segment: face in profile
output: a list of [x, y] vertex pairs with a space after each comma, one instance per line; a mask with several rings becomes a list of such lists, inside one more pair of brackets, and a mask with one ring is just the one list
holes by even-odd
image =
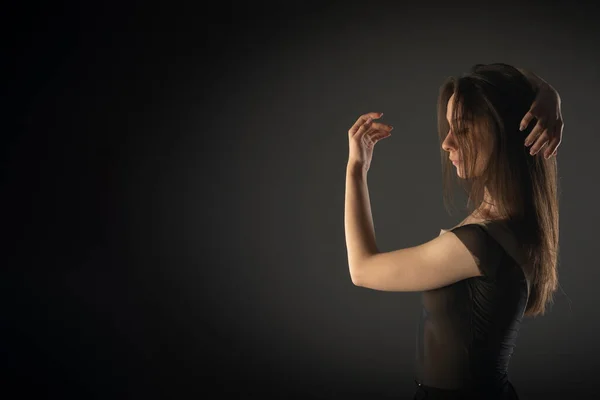
[[[452, 121], [455, 106], [453, 94], [448, 101], [446, 117], [450, 127], [448, 134], [442, 144], [442, 148], [449, 153], [449, 158], [455, 167], [459, 177], [465, 179], [465, 169], [463, 156], [464, 152], [459, 147], [456, 140], [456, 132], [453, 132], [452, 125]], [[489, 143], [489, 137], [481, 126], [472, 126], [463, 134], [470, 135], [474, 139], [476, 147], [475, 151], [472, 157], [476, 158], [475, 171], [475, 176], [480, 176], [486, 165], [491, 151]]]

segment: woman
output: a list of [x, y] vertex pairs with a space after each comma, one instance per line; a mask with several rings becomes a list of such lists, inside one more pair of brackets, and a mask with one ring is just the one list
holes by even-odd
[[442, 229], [439, 236], [421, 245], [388, 252], [379, 252], [376, 243], [366, 178], [372, 158], [374, 144], [391, 135], [392, 126], [372, 120], [382, 117], [380, 112], [362, 115], [349, 131], [350, 151], [346, 179], [345, 228], [350, 274], [355, 285], [382, 291], [423, 291], [423, 309], [418, 331], [416, 399], [519, 399], [508, 377], [508, 364], [513, 351], [522, 317], [543, 315], [557, 287], [558, 207], [555, 153], [561, 141], [563, 125], [558, 93], [544, 81], [534, 75], [505, 64], [478, 65], [461, 77], [448, 79], [441, 88], [438, 101], [438, 121], [445, 180], [444, 197], [446, 201], [451, 167], [468, 194], [470, 215], [451, 230]]

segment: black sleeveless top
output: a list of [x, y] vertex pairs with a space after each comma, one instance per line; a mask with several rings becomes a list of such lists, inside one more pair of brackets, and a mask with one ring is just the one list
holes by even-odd
[[463, 280], [444, 287], [422, 293], [422, 311], [419, 322], [417, 337], [417, 381], [428, 386], [446, 389], [466, 389], [485, 390], [499, 388], [507, 384], [509, 362], [515, 346], [518, 333], [528, 299], [528, 285], [522, 269], [514, 258], [510, 256], [486, 228], [478, 224], [468, 224], [448, 230], [455, 234], [473, 255], [483, 275]]

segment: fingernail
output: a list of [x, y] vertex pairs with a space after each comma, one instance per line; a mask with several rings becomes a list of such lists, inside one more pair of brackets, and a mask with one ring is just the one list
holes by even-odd
[[523, 131], [524, 130], [524, 126], [521, 125], [519, 128], [520, 131]]

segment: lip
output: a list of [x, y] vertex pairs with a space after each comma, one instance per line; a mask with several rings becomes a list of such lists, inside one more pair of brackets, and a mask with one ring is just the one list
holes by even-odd
[[456, 163], [460, 161], [461, 160], [454, 160], [450, 159], [450, 160], [452, 163]]

